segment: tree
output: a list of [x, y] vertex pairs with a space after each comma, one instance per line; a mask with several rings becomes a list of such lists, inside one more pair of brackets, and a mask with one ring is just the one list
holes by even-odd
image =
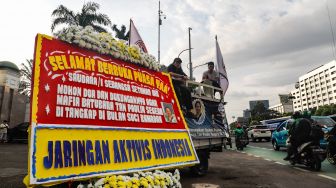
[[18, 90], [20, 94], [25, 94], [23, 95], [30, 96], [31, 94], [31, 88], [32, 78], [33, 60], [31, 59], [26, 59], [26, 64], [24, 63], [21, 64], [22, 68], [20, 70], [21, 77], [20, 78], [19, 88]]
[[112, 23], [106, 14], [97, 13], [100, 7], [101, 6], [97, 3], [93, 2], [88, 2], [83, 5], [81, 12], [74, 13], [74, 12], [63, 5], [60, 5], [52, 12], [52, 16], [56, 18], [52, 21], [51, 30], [54, 31], [55, 27], [62, 24], [71, 25], [75, 25], [84, 27], [87, 26], [91, 26], [98, 32], [108, 32], [101, 26], [108, 26]]
[[129, 31], [126, 32], [126, 26], [124, 25], [123, 24], [119, 30], [116, 24], [115, 24], [111, 27], [113, 31], [115, 31], [116, 34], [115, 37], [123, 40], [128, 41], [129, 39]]

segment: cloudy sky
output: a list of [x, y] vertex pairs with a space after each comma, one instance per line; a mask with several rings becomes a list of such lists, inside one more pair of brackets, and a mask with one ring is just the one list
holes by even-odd
[[[225, 97], [228, 120], [232, 122], [232, 116], [242, 116], [242, 110], [248, 108], [248, 100], [269, 99], [271, 106], [279, 103], [278, 94], [289, 93], [293, 88], [299, 76], [314, 68], [333, 60], [332, 39], [327, 9], [328, 4], [333, 28], [336, 34], [336, 0], [213, 0], [161, 0], [161, 9], [167, 18], [161, 27], [161, 63], [169, 65], [180, 52], [188, 47], [188, 27], [191, 27], [192, 61], [194, 66], [210, 61], [215, 61], [215, 35], [218, 35], [218, 39], [227, 69], [230, 85]], [[32, 0], [28, 1], [18, 0], [8, 0], [1, 3], [2, 10], [0, 12], [1, 23], [0, 38], [0, 61], [7, 60], [15, 63], [19, 66], [27, 59], [33, 58], [35, 36], [37, 33], [52, 34], [50, 28], [52, 19], [51, 13], [58, 5], [62, 4], [75, 11], [79, 11], [85, 0]], [[130, 18], [132, 18], [150, 53], [157, 57], [158, 37], [158, 0], [94, 0], [101, 5], [100, 12], [107, 14], [113, 23], [118, 25], [124, 24], [128, 27]], [[187, 64], [189, 57], [187, 51], [180, 56], [184, 62], [183, 69], [188, 73]], [[206, 67], [195, 68], [194, 75], [198, 81]]]

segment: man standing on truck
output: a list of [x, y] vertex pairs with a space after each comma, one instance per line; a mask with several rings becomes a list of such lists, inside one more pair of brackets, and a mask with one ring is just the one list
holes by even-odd
[[192, 104], [192, 99], [191, 94], [187, 87], [186, 88], [185, 82], [188, 78], [186, 74], [183, 71], [181, 67], [182, 60], [179, 58], [175, 58], [172, 64], [169, 65], [167, 69], [169, 73], [172, 77], [172, 80], [175, 91], [176, 94], [180, 104], [184, 106], [186, 106], [185, 107], [187, 111], [186, 116], [190, 118], [195, 118], [194, 114], [191, 111], [193, 107]]
[[217, 73], [214, 69], [214, 62], [210, 62], [206, 63], [208, 64], [208, 70], [203, 73], [202, 80], [203, 83], [211, 85], [215, 87], [219, 87], [220, 89], [219, 80], [219, 76], [218, 71]]

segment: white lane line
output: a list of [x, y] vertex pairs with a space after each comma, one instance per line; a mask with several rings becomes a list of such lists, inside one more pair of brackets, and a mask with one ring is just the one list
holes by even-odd
[[257, 148], [266, 150], [270, 150], [273, 151], [273, 149], [261, 147], [253, 146], [247, 146], [253, 148]]
[[256, 155], [253, 156], [259, 158], [261, 157], [257, 155]]
[[265, 158], [263, 158], [267, 161], [272, 161], [272, 160]]
[[286, 165], [286, 164], [279, 162], [275, 162], [276, 164], [285, 165]]
[[336, 178], [331, 177], [326, 175], [320, 174], [318, 174], [318, 176], [326, 178], [331, 180], [336, 181]]
[[310, 171], [300, 168], [297, 167], [293, 167], [294, 169], [299, 170], [305, 172], [310, 172]]

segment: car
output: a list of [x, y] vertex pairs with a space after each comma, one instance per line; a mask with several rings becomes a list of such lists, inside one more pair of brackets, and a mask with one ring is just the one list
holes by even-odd
[[[288, 127], [291, 122], [292, 124], [294, 120], [292, 119], [290, 119], [285, 121], [277, 127], [277, 129], [273, 132], [272, 137], [272, 141], [273, 149], [277, 151], [280, 150], [281, 147], [286, 147], [286, 142], [288, 138]], [[332, 129], [332, 128], [336, 123], [334, 120], [327, 116], [312, 116], [311, 118], [318, 124], [322, 127], [323, 132], [326, 133]], [[325, 149], [328, 143], [326, 140], [326, 138], [324, 138], [320, 140], [320, 146]]]
[[258, 140], [266, 139], [266, 141], [270, 141], [271, 137], [271, 130], [267, 128], [269, 127], [265, 125], [257, 125], [250, 127], [248, 130], [248, 135], [250, 139], [254, 142]]
[[21, 123], [12, 128], [8, 129], [8, 141], [11, 142], [17, 141], [26, 142], [28, 141], [28, 128], [30, 124], [29, 122], [25, 122]]

